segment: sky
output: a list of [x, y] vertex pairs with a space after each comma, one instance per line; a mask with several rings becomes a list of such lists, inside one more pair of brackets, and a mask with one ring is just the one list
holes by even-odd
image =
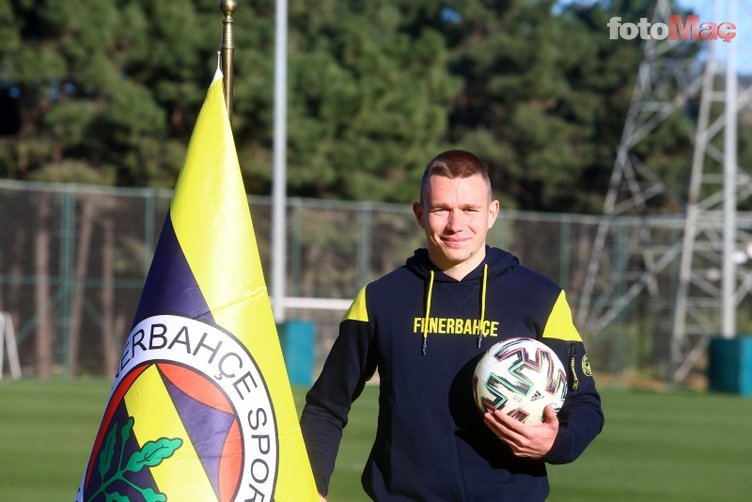
[[[716, 54], [719, 62], [717, 67], [725, 68], [719, 64], [726, 59], [730, 44], [735, 44], [737, 69], [740, 74], [752, 74], [752, 0], [678, 0], [676, 4], [694, 11], [700, 16], [700, 23], [707, 22], [713, 22], [717, 24], [728, 21], [733, 22], [736, 26], [736, 36], [729, 44], [719, 40], [712, 42], [716, 44]], [[729, 13], [731, 2], [736, 2], [736, 21], [732, 20]], [[717, 18], [714, 10], [716, 1], [719, 3], [720, 13]]]

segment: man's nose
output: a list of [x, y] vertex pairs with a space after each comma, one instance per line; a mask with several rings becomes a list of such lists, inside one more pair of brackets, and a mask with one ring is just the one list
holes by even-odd
[[464, 223], [464, 216], [461, 210], [452, 210], [449, 214], [447, 223], [447, 227], [453, 231], [459, 231]]

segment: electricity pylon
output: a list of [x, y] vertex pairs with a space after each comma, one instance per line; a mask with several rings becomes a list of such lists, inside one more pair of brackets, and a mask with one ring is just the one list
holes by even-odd
[[[650, 319], [641, 328], [650, 330], [653, 351], [661, 353], [667, 379], [682, 381], [704, 353], [709, 337], [727, 330], [728, 304], [738, 305], [752, 287], [752, 274], [734, 267], [744, 234], [738, 228], [735, 210], [737, 202], [752, 194], [751, 177], [736, 166], [736, 114], [750, 103], [752, 89], [737, 91], [737, 77], [733, 57], [726, 58], [726, 79], [718, 75], [716, 47], [719, 41], [698, 41], [707, 45], [706, 59], [699, 62], [680, 41], [647, 39], [644, 44], [644, 53], [614, 164], [608, 192], [604, 204], [604, 217], [598, 226], [577, 312], [577, 325], [596, 340], [616, 321], [632, 309], [641, 308], [640, 316]], [[640, 145], [679, 113], [682, 117], [694, 147], [688, 191], [676, 193], [661, 177], [639, 154]], [[666, 23], [671, 15], [671, 1], [659, 0], [653, 13], [652, 22]], [[681, 215], [667, 215], [663, 208], [669, 204], [681, 209]], [[715, 88], [719, 83], [726, 86], [721, 92]], [[725, 139], [719, 148], [718, 137]], [[717, 321], [724, 317], [724, 327]]]

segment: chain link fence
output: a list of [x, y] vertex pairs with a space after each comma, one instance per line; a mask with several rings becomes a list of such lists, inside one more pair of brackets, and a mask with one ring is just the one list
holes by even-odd
[[[20, 360], [24, 375], [46, 378], [51, 376], [114, 375], [172, 194], [170, 190], [104, 188], [87, 186], [26, 183], [0, 180], [0, 312], [8, 312], [14, 323]], [[287, 318], [313, 321], [315, 325], [317, 371], [336, 336], [338, 322], [350, 300], [364, 284], [403, 264], [416, 248], [423, 246], [424, 237], [407, 205], [316, 200], [291, 198], [288, 203]], [[503, 211], [499, 220], [489, 235], [489, 243], [511, 251], [526, 265], [554, 279], [566, 290], [575, 312], [585, 279], [596, 230], [603, 217], [580, 215]], [[582, 332], [597, 374], [617, 378], [640, 373], [659, 380], [668, 378], [662, 369], [671, 358], [665, 340], [670, 334], [665, 322], [673, 307], [672, 289], [679, 267], [668, 267], [659, 280], [670, 294], [649, 300], [636, 300], [624, 306], [608, 325], [597, 333]], [[271, 199], [253, 196], [249, 200], [257, 239], [268, 286], [270, 266]], [[652, 221], [668, 246], [675, 241], [683, 219], [679, 216]], [[599, 273], [617, 289], [629, 284], [628, 269], [608, 268]], [[615, 238], [606, 249], [613, 263], [624, 262], [624, 249]], [[643, 220], [626, 218], [613, 220], [628, 233], [645, 224]]]

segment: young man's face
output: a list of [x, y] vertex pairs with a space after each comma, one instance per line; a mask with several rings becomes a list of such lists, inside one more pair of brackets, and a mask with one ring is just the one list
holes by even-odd
[[442, 176], [430, 176], [424, 193], [423, 204], [415, 203], [413, 209], [419, 223], [426, 233], [430, 260], [441, 270], [456, 278], [461, 278], [482, 262], [485, 255], [486, 235], [498, 216], [499, 204], [497, 200], [491, 200], [488, 185], [481, 175], [474, 175], [469, 177], [452, 179]]

